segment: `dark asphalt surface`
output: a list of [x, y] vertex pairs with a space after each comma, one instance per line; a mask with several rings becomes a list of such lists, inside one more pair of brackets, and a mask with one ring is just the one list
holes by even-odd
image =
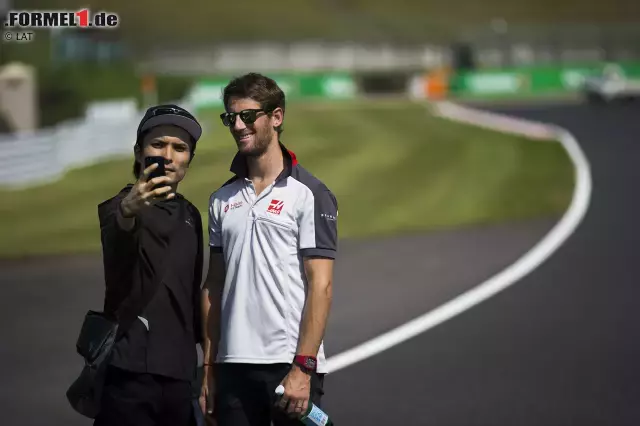
[[457, 317], [415, 338], [367, 360], [339, 371], [326, 379], [326, 407], [338, 425], [358, 425], [537, 426], [640, 425], [640, 263], [638, 259], [640, 236], [640, 190], [640, 110], [638, 106], [619, 106], [604, 108], [570, 105], [500, 108], [511, 115], [559, 124], [573, 133], [590, 161], [593, 181], [592, 204], [582, 224], [568, 241], [543, 265], [514, 286]]
[[[640, 163], [640, 108], [597, 109], [556, 105], [514, 110], [517, 115], [558, 123], [573, 132], [591, 162], [594, 183], [591, 207], [581, 227], [545, 264], [514, 286], [457, 317], [401, 345], [326, 377], [325, 407], [338, 425], [536, 425], [640, 425], [640, 348], [639, 269], [635, 242], [640, 241], [640, 232], [634, 219], [639, 217], [640, 207], [635, 186], [639, 176], [632, 166]], [[327, 331], [327, 354], [331, 356], [430, 310], [490, 277], [521, 256], [547, 232], [554, 220], [541, 221], [370, 241], [343, 241], [336, 271], [335, 301]], [[69, 409], [63, 392], [82, 366], [73, 346], [86, 309], [100, 309], [102, 301], [102, 271], [99, 257], [2, 264], [0, 310], [0, 411], [3, 425], [88, 425], [92, 423]]]
[[[447, 301], [507, 266], [534, 244], [555, 223], [554, 219], [433, 233], [425, 236], [405, 236], [373, 241], [343, 241], [340, 248], [341, 256], [336, 268], [334, 302], [327, 330], [326, 349], [329, 356], [358, 344]], [[87, 309], [102, 309], [102, 268], [99, 257], [77, 257], [63, 260], [52, 259], [13, 263], [0, 263], [2, 270], [0, 322], [0, 365], [2, 381], [0, 388], [0, 410], [3, 426], [40, 425], [78, 426], [92, 424], [69, 408], [64, 393], [81, 368], [81, 358], [75, 354], [75, 342], [82, 318]]]

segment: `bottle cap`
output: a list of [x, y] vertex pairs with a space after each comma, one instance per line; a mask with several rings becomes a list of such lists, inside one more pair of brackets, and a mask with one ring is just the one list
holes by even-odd
[[276, 388], [275, 393], [280, 396], [284, 394], [285, 389], [283, 385], [280, 385]]

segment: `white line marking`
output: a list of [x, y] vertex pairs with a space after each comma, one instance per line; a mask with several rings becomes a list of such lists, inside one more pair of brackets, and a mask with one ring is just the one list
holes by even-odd
[[570, 205], [561, 219], [543, 239], [514, 263], [481, 284], [433, 310], [379, 336], [348, 350], [328, 358], [327, 365], [329, 373], [333, 373], [377, 354], [416, 336], [448, 320], [482, 302], [517, 282], [542, 264], [572, 235], [586, 214], [590, 202], [592, 187], [592, 180], [588, 161], [576, 140], [568, 131], [556, 126], [517, 119], [464, 107], [456, 106], [447, 102], [435, 104], [436, 114], [446, 118], [477, 124], [481, 122], [483, 127], [491, 127], [492, 123], [502, 131], [517, 133], [529, 132], [528, 136], [539, 138], [551, 137], [560, 141], [568, 153], [575, 167], [575, 187]]

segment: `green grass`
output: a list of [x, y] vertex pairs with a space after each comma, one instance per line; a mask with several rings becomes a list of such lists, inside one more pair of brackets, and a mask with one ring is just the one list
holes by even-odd
[[[496, 133], [435, 118], [428, 114], [423, 106], [406, 101], [379, 101], [313, 105], [291, 104], [286, 115], [283, 143], [296, 152], [301, 163], [330, 187], [338, 197], [340, 216], [339, 230], [341, 238], [385, 235], [391, 233], [425, 231], [439, 228], [520, 219], [561, 213], [567, 206], [573, 189], [573, 171], [569, 158], [559, 143], [537, 142]], [[9, 257], [28, 255], [96, 251], [100, 245], [96, 205], [114, 194], [130, 180], [131, 159], [108, 161], [91, 167], [70, 171], [61, 181], [20, 191], [0, 191], [3, 202], [0, 208], [0, 256]], [[216, 111], [207, 114], [204, 120], [207, 130], [180, 191], [203, 211], [205, 221], [209, 194], [230, 177], [229, 165], [236, 146], [219, 122]]]

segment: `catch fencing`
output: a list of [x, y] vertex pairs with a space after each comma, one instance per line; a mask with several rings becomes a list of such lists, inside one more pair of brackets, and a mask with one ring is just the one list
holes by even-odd
[[[137, 127], [144, 112], [131, 107], [130, 101], [100, 105], [94, 109], [89, 108], [83, 118], [64, 122], [54, 127], [28, 133], [0, 135], [0, 186], [12, 189], [17, 189], [59, 180], [70, 169], [89, 165], [112, 158], [120, 158], [133, 155]], [[183, 101], [173, 103], [189, 108]]]

